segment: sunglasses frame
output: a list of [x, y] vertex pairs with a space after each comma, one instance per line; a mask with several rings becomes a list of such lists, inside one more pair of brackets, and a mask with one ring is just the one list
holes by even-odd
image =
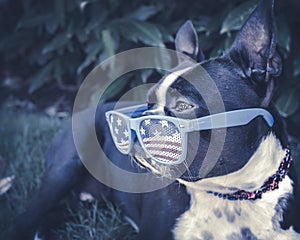
[[[189, 132], [214, 129], [231, 127], [247, 125], [249, 123], [254, 119], [259, 116], [263, 117], [269, 127], [272, 127], [274, 123], [274, 119], [271, 113], [262, 108], [252, 108], [242, 109], [224, 112], [210, 115], [194, 119], [185, 119], [168, 116], [158, 115], [153, 115], [141, 116], [143, 112], [148, 111], [148, 103], [144, 104], [138, 105], [108, 111], [105, 113], [114, 143], [119, 151], [124, 154], [128, 154], [132, 151], [133, 143], [132, 133], [131, 130], [128, 138], [129, 144], [127, 152], [117, 146], [115, 137], [113, 127], [110, 121], [110, 118], [112, 114], [122, 117], [126, 123], [127, 128], [134, 131], [142, 148], [153, 160], [166, 165], [173, 165], [182, 163], [185, 159], [187, 154], [187, 135]], [[160, 160], [151, 155], [143, 143], [139, 128], [142, 121], [147, 120], [147, 119], [164, 120], [171, 122], [177, 127], [182, 141], [182, 150], [181, 157], [176, 161], [168, 162]]]

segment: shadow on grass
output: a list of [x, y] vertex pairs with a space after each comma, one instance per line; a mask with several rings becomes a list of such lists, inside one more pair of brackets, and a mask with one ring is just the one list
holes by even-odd
[[[48, 147], [54, 135], [63, 125], [63, 121], [36, 114], [30, 114], [22, 112], [7, 110], [0, 110], [0, 154], [5, 161], [6, 165], [5, 169], [0, 169], [0, 178], [11, 176], [15, 176], [12, 187], [9, 191], [0, 197], [0, 240], [1, 234], [11, 227], [16, 216], [17, 216], [25, 210], [37, 187], [44, 170], [44, 157]], [[55, 231], [56, 238], [52, 240], [72, 239], [76, 240], [83, 239], [87, 240], [90, 239], [133, 239], [133, 232], [127, 223], [123, 221], [119, 209], [114, 208], [109, 202], [105, 207], [99, 205], [97, 201], [90, 203], [81, 203], [79, 208], [76, 212], [69, 209], [72, 216], [72, 221], [67, 222], [59, 229]]]

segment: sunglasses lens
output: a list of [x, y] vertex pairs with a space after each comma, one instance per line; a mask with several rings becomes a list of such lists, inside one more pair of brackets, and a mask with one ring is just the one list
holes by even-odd
[[111, 114], [109, 117], [110, 128], [111, 134], [113, 138], [115, 144], [119, 151], [127, 154], [129, 151], [131, 138], [130, 140], [130, 134], [131, 130], [128, 127], [125, 120], [122, 116], [115, 114]]
[[160, 162], [163, 163], [169, 164], [178, 162], [180, 160], [182, 153], [182, 138], [179, 130], [175, 124], [171, 122], [166, 120], [152, 119], [146, 119], [141, 122], [139, 129], [140, 134], [144, 147], [150, 155]]

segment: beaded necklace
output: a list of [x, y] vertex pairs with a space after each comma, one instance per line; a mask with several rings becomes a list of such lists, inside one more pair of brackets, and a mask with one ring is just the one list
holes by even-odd
[[260, 199], [262, 198], [262, 194], [268, 191], [272, 191], [279, 188], [279, 182], [280, 182], [284, 179], [287, 174], [292, 162], [292, 158], [291, 151], [288, 146], [285, 151], [286, 152], [285, 156], [281, 162], [278, 169], [275, 174], [274, 174], [266, 180], [262, 186], [257, 190], [250, 192], [243, 190], [239, 190], [233, 193], [230, 193], [224, 194], [212, 191], [207, 191], [208, 194], [212, 194], [220, 198], [231, 200], [253, 200]]

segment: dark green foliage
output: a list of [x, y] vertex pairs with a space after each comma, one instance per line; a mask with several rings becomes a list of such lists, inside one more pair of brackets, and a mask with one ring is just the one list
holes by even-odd
[[[254, 8], [259, 0], [217, 0], [211, 1], [207, 0], [195, 1], [189, 0], [167, 1], [153, 0], [128, 1], [114, 0], [86, 0], [57, 0], [49, 1], [27, 0], [17, 0], [13, 1], [4, 0], [0, 2], [0, 63], [3, 71], [23, 76], [29, 84], [28, 89], [29, 93], [33, 93], [48, 81], [55, 81], [62, 89], [67, 85], [78, 86], [91, 69], [98, 63], [120, 51], [142, 46], [156, 46], [173, 48], [174, 36], [180, 25], [187, 19], [192, 19], [199, 35], [200, 43], [207, 57], [217, 56], [223, 53], [231, 44], [237, 31]], [[276, 16], [278, 28], [278, 40], [280, 52], [284, 59], [284, 72], [278, 84], [278, 90], [275, 96], [276, 103], [283, 116], [288, 117], [299, 112], [300, 63], [299, 46], [299, 12], [300, 4], [297, 0], [283, 1], [276, 0]], [[126, 78], [126, 82], [115, 88], [112, 94], [117, 94], [129, 82], [133, 86], [146, 81], [153, 72], [148, 70], [141, 80], [141, 71], [130, 78]], [[112, 70], [116, 66], [111, 66]]]

